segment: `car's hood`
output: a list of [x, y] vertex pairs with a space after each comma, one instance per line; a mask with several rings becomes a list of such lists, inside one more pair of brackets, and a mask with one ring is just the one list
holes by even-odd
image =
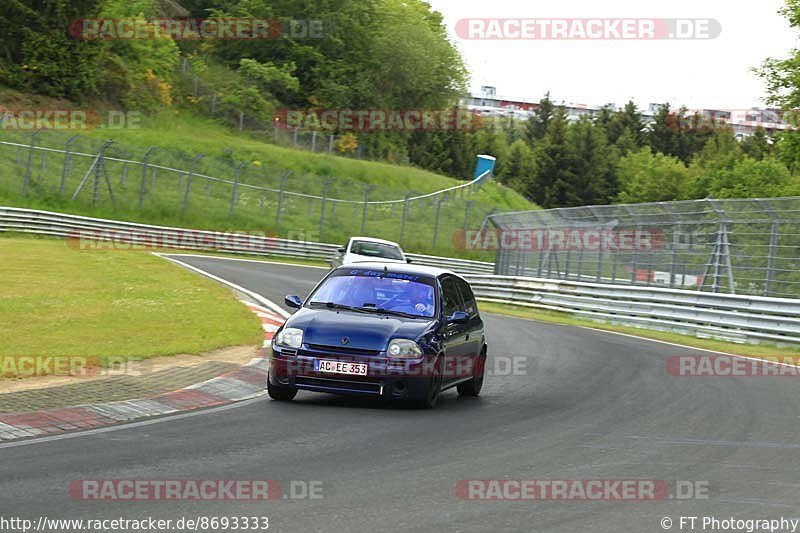
[[[315, 309], [302, 308], [287, 320], [286, 326], [304, 330], [303, 340], [304, 344], [313, 344], [344, 347], [369, 350], [385, 350], [390, 339], [401, 338], [415, 340], [432, 325], [433, 319], [412, 319], [383, 315], [362, 313], [343, 310]], [[346, 344], [341, 343], [344, 336], [350, 340]]]

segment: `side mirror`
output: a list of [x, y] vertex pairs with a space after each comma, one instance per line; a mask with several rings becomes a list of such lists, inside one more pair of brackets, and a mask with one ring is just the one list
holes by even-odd
[[469, 320], [469, 314], [463, 311], [455, 311], [451, 316], [447, 318], [447, 324], [466, 324]]
[[285, 304], [289, 307], [298, 309], [302, 307], [302, 302], [300, 298], [296, 295], [286, 295], [284, 299]]
[[411, 262], [412, 264], [412, 259], [407, 257], [406, 260], [406, 262], [410, 264]]
[[337, 249], [338, 253], [342, 253], [342, 254], [346, 252], [346, 248], [344, 247], [340, 247]]

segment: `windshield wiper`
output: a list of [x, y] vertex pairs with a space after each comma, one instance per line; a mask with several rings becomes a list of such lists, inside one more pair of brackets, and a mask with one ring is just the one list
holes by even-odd
[[357, 309], [367, 312], [390, 315], [406, 317], [407, 318], [427, 318], [422, 316], [398, 311], [381, 308], [374, 306], [364, 306]]
[[324, 306], [329, 309], [334, 309], [347, 310], [359, 312], [366, 312], [363, 309], [350, 306], [328, 301], [330, 302], [309, 302], [309, 306]]

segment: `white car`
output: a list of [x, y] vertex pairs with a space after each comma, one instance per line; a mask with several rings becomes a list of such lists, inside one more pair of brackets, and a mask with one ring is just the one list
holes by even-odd
[[332, 268], [352, 263], [365, 262], [409, 263], [412, 261], [407, 258], [400, 246], [394, 242], [380, 239], [365, 237], [351, 237], [344, 247], [339, 248], [336, 255], [331, 258], [329, 262]]

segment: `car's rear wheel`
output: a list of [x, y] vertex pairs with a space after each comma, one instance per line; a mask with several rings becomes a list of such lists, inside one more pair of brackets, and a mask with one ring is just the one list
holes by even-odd
[[461, 383], [457, 385], [457, 391], [460, 396], [479, 396], [483, 385], [484, 378], [486, 357], [487, 356], [485, 347], [476, 361], [476, 367], [473, 373], [473, 377], [469, 380]]
[[279, 401], [290, 401], [294, 399], [298, 391], [296, 388], [273, 385], [268, 376], [267, 383], [267, 391], [271, 399]]

